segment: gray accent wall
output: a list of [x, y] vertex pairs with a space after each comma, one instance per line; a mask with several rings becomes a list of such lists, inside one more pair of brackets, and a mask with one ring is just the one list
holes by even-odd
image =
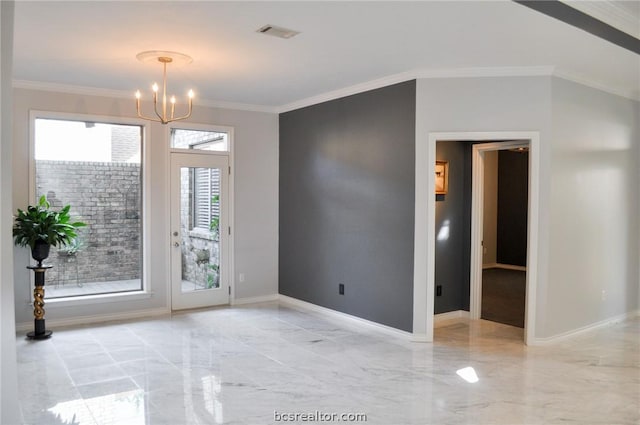
[[459, 310], [469, 310], [470, 270], [471, 186], [472, 177], [471, 152], [471, 142], [441, 141], [436, 144], [436, 160], [449, 162], [449, 185], [447, 195], [436, 195], [436, 219], [435, 226], [436, 236], [435, 259], [435, 285], [443, 287], [440, 297], [436, 293], [433, 312], [436, 314]]
[[[279, 290], [281, 294], [407, 331], [412, 331], [413, 288], [415, 157], [415, 81], [410, 81], [280, 114]], [[344, 284], [344, 295], [339, 295], [339, 283]]]

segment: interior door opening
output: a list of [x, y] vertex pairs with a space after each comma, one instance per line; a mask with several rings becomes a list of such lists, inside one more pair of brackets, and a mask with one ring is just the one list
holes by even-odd
[[483, 178], [482, 229], [482, 271], [480, 277], [481, 307], [480, 318], [524, 329], [526, 298], [526, 284], [528, 181], [528, 146], [481, 152], [484, 174]]
[[[526, 271], [530, 246], [528, 217], [531, 204], [529, 193], [529, 140], [482, 140], [462, 141], [458, 140], [436, 141], [436, 169], [434, 276], [434, 314], [451, 317], [468, 317], [472, 320], [484, 319], [523, 328], [523, 339], [526, 339], [528, 277]], [[446, 164], [445, 192], [438, 192], [438, 164]]]

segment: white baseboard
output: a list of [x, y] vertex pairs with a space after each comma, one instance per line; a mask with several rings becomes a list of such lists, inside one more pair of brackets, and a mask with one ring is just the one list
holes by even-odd
[[259, 303], [265, 302], [278, 301], [279, 299], [279, 294], [273, 294], [269, 295], [261, 296], [257, 297], [237, 298], [232, 301], [230, 305], [239, 305]]
[[482, 268], [485, 269], [497, 268], [511, 270], [522, 271], [526, 271], [527, 270], [525, 266], [512, 265], [499, 263], [491, 263], [487, 264], [483, 264]]
[[538, 338], [534, 338], [533, 343], [528, 345], [546, 345], [556, 343], [569, 338], [586, 332], [595, 330], [618, 323], [622, 322], [626, 320], [640, 315], [640, 310], [636, 310], [594, 323], [586, 326], [549, 337]]
[[[134, 311], [121, 313], [105, 314], [90, 316], [82, 316], [70, 318], [58, 319], [46, 319], [46, 328], [56, 328], [68, 326], [115, 321], [159, 316], [172, 313], [169, 308], [158, 308], [156, 309], [151, 309]], [[33, 321], [16, 324], [16, 331], [19, 332], [33, 330], [34, 325]]]
[[334, 310], [280, 294], [279, 297], [280, 302], [299, 309], [320, 313], [330, 319], [337, 319], [343, 321], [348, 321], [354, 324], [363, 325], [371, 329], [383, 332], [383, 333], [417, 342], [422, 342], [426, 341], [426, 335], [415, 334], [375, 322], [345, 313]]
[[434, 325], [438, 325], [448, 321], [455, 320], [463, 318], [468, 319], [470, 316], [470, 312], [463, 310], [458, 310], [449, 312], [437, 314], [434, 315]]

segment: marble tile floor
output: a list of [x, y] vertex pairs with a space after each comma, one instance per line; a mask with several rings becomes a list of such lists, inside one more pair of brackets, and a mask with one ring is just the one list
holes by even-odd
[[[327, 414], [365, 414], [367, 419], [349, 423], [396, 425], [413, 424], [640, 424], [640, 317], [541, 347], [526, 347], [522, 342], [522, 329], [485, 321], [455, 321], [438, 327], [434, 344], [416, 343], [356, 324], [330, 319], [313, 312], [300, 311], [276, 302], [194, 311], [163, 317], [55, 329], [52, 339], [34, 342], [17, 335], [21, 409], [25, 424], [130, 424], [223, 424], [329, 423]], [[321, 421], [276, 421], [295, 413], [322, 414]]]

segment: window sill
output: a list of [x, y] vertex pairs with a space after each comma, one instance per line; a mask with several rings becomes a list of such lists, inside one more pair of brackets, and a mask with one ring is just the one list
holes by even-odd
[[[45, 294], [45, 308], [59, 308], [83, 305], [99, 304], [115, 302], [143, 300], [144, 299], [149, 299], [154, 295], [154, 293], [142, 290], [144, 291], [133, 291], [129, 292], [78, 296], [51, 299], [47, 299]], [[32, 302], [28, 304], [32, 305]]]

